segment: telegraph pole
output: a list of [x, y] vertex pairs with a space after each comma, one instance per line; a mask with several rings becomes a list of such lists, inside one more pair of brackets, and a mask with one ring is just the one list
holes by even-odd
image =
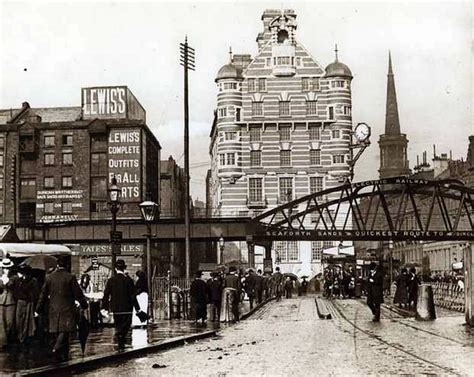
[[189, 115], [188, 92], [188, 70], [195, 70], [195, 60], [194, 55], [195, 53], [193, 48], [189, 47], [186, 35], [184, 44], [180, 42], [180, 63], [184, 68], [184, 165], [185, 187], [185, 254], [186, 274], [186, 278], [190, 280], [190, 221], [189, 184], [190, 180], [189, 173]]

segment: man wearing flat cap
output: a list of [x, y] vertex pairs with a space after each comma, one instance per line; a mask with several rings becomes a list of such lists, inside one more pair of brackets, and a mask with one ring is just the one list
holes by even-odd
[[126, 265], [123, 259], [116, 260], [116, 274], [108, 279], [105, 289], [102, 304], [104, 310], [112, 312], [114, 317], [115, 332], [118, 344], [118, 350], [122, 352], [125, 348], [125, 342], [127, 334], [131, 327], [132, 321], [133, 309], [137, 310], [137, 314], [141, 314], [139, 305], [136, 298], [136, 292], [133, 280], [125, 274]]

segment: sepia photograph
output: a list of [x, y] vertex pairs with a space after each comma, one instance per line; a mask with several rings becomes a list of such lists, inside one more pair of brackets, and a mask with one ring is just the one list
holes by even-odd
[[405, 375], [474, 376], [474, 230], [473, 1], [324, 1], [0, 0], [0, 331], [0, 376], [389, 376]]

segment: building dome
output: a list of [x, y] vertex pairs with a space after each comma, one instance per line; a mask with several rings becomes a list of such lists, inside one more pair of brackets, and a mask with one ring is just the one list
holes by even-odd
[[353, 78], [351, 71], [348, 66], [336, 60], [336, 61], [330, 64], [326, 67], [326, 73], [325, 77], [345, 77], [351, 79]]
[[241, 73], [241, 69], [237, 68], [233, 64], [229, 63], [220, 68], [216, 77], [215, 81], [217, 81], [221, 79], [240, 79], [242, 78]]

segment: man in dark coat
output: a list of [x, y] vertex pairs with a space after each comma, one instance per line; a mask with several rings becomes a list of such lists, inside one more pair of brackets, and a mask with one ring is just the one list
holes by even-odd
[[257, 305], [258, 304], [262, 303], [263, 299], [264, 283], [264, 278], [262, 275], [262, 270], [260, 269], [257, 270], [257, 274], [255, 277], [256, 282], [255, 285], [255, 289], [257, 301]]
[[125, 349], [125, 342], [127, 334], [131, 327], [132, 321], [133, 309], [134, 307], [138, 314], [140, 312], [140, 308], [136, 298], [136, 292], [133, 280], [124, 273], [126, 266], [125, 261], [119, 258], [116, 262], [116, 274], [107, 281], [103, 297], [102, 306], [104, 310], [112, 312], [114, 317], [115, 332], [118, 344], [118, 350], [121, 351]]
[[202, 273], [200, 270], [195, 273], [195, 278], [191, 284], [190, 289], [191, 303], [194, 309], [195, 319], [195, 323], [200, 319], [202, 320], [202, 324], [204, 324], [207, 318], [207, 304], [209, 301], [209, 289], [207, 284], [201, 279]]
[[[241, 286], [241, 281], [237, 271], [236, 267], [232, 266], [229, 269], [229, 274], [225, 278], [224, 284], [224, 288], [231, 288], [232, 293], [228, 292], [230, 290], [224, 290], [227, 295], [232, 295], [233, 299], [226, 302], [222, 302], [224, 310], [229, 308], [232, 313], [235, 320], [239, 320], [240, 316], [239, 305], [241, 297], [240, 298]], [[230, 308], [227, 307], [230, 305]]]
[[409, 309], [417, 310], [416, 309], [418, 297], [418, 289], [420, 284], [420, 280], [417, 274], [416, 273], [416, 269], [412, 266], [409, 271], [408, 278], [408, 282], [407, 286], [408, 290], [408, 301]]
[[373, 262], [369, 265], [368, 288], [367, 303], [372, 312], [374, 316], [372, 321], [376, 322], [380, 321], [380, 305], [384, 302], [383, 297], [383, 286], [384, 272], [382, 266], [378, 266]]
[[275, 288], [276, 300], [276, 301], [280, 301], [282, 296], [283, 288], [284, 278], [280, 271], [280, 267], [276, 267], [275, 272], [272, 276], [273, 283]]
[[208, 282], [210, 305], [211, 303], [211, 321], [220, 321], [220, 313], [221, 309], [222, 295], [223, 285], [219, 277], [218, 273], [213, 273], [211, 278]]
[[245, 279], [245, 291], [249, 299], [250, 309], [253, 309], [254, 299], [255, 301], [256, 289], [256, 278], [253, 270], [251, 268], [248, 272], [248, 274]]
[[49, 297], [49, 307], [48, 311], [49, 325], [49, 332], [56, 335], [56, 339], [52, 352], [59, 361], [67, 360], [69, 353], [69, 339], [70, 333], [76, 331], [76, 312], [75, 301], [79, 302], [82, 309], [87, 309], [88, 305], [87, 301], [74, 275], [73, 275], [66, 270], [67, 264], [67, 258], [61, 255], [58, 259], [56, 271], [46, 276], [39, 298], [36, 308], [36, 313], [42, 313], [46, 303]]

